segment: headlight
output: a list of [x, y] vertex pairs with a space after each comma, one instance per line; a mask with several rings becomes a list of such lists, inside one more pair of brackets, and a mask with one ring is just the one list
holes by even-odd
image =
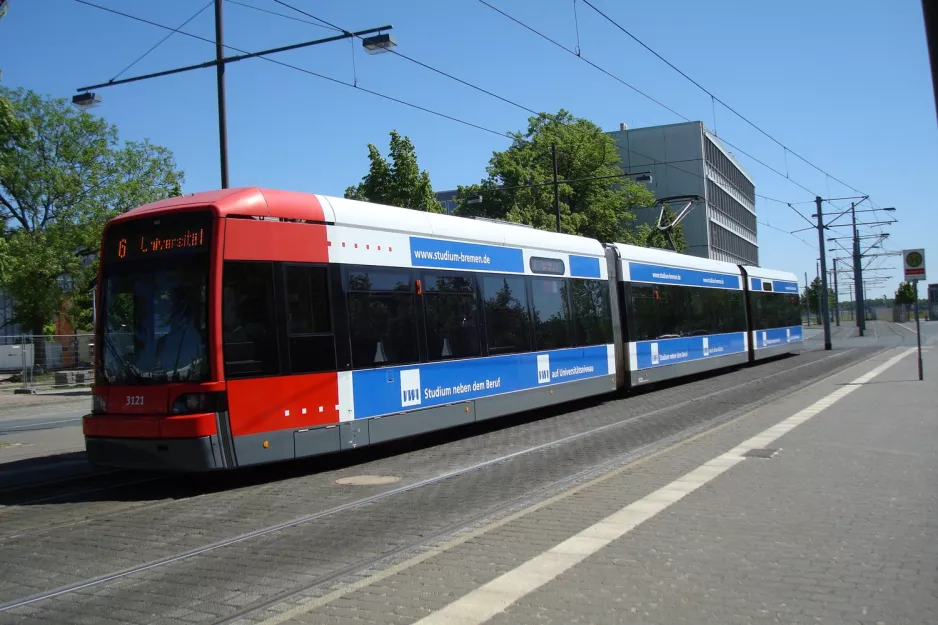
[[105, 397], [97, 394], [93, 394], [92, 399], [92, 414], [105, 414], [107, 406]]
[[186, 393], [177, 397], [173, 403], [172, 414], [190, 414], [202, 412], [216, 412], [224, 409], [224, 393]]

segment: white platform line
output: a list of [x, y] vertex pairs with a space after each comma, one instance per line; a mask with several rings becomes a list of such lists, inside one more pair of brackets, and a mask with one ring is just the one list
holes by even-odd
[[417, 625], [479, 625], [503, 611], [518, 600], [549, 582], [575, 565], [720, 475], [743, 460], [743, 454], [752, 449], [762, 448], [856, 390], [861, 385], [882, 373], [915, 350], [909, 348], [849, 383], [724, 454], [713, 459], [660, 489], [610, 515], [602, 520], [424, 618], [417, 621]]

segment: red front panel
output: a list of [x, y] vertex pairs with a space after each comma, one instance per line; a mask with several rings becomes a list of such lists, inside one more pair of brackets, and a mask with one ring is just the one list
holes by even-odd
[[107, 401], [107, 413], [118, 415], [151, 415], [166, 414], [170, 412], [169, 399], [169, 387], [161, 385], [153, 386], [133, 386], [93, 389], [96, 393], [105, 394]]
[[225, 260], [246, 260], [323, 263], [328, 262], [327, 230], [324, 225], [229, 218], [225, 220], [225, 233], [224, 256]]
[[227, 383], [231, 433], [236, 436], [293, 428], [303, 428], [337, 423], [339, 419], [338, 405], [338, 385], [336, 373], [315, 374], [236, 380]]
[[204, 414], [165, 416], [128, 416], [88, 415], [83, 418], [83, 432], [85, 436], [115, 438], [191, 438], [209, 436], [217, 433], [216, 417], [214, 413]]

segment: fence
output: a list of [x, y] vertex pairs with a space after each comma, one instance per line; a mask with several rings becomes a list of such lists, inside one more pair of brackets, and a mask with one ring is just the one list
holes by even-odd
[[38, 336], [28, 335], [0, 337], [0, 385], [26, 388], [85, 386], [91, 384], [93, 379], [93, 360], [94, 340], [92, 334], [75, 334], [71, 335]]

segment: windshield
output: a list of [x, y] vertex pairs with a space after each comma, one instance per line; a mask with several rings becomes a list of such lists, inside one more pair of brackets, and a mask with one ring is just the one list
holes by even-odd
[[207, 380], [209, 376], [207, 318], [207, 263], [197, 261], [160, 266], [148, 263], [145, 268], [140, 266], [122, 267], [105, 278], [104, 287], [102, 328], [103, 332], [102, 371], [99, 382], [114, 385], [135, 385], [187, 381], [191, 382]]

